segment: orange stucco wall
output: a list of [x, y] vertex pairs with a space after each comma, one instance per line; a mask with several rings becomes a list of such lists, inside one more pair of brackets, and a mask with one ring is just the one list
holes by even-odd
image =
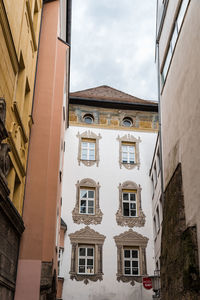
[[[32, 260], [32, 264], [44, 261], [49, 262], [53, 261], [55, 269], [57, 265], [56, 241], [57, 219], [57, 211], [59, 211], [61, 187], [59, 175], [61, 148], [61, 139], [64, 132], [63, 111], [63, 96], [66, 71], [66, 54], [69, 50], [68, 46], [58, 40], [59, 14], [59, 1], [54, 1], [44, 5], [38, 63], [38, 67], [33, 112], [34, 125], [32, 127], [27, 177], [24, 206], [23, 217], [26, 228], [22, 238], [19, 257], [19, 263], [20, 275], [17, 276], [17, 281], [16, 300], [28, 300], [29, 290], [29, 284], [25, 285], [19, 281], [27, 275], [27, 268], [26, 261]], [[40, 276], [38, 279], [40, 283]], [[33, 298], [36, 300], [40, 298]]]

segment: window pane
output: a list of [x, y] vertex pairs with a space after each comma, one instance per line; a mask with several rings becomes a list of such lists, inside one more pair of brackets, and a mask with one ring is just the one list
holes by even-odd
[[80, 193], [80, 197], [82, 198], [86, 198], [87, 196], [87, 190], [81, 190]]
[[130, 261], [125, 260], [124, 263], [125, 267], [130, 267]]
[[79, 266], [85, 266], [85, 259], [79, 259]]
[[138, 251], [136, 250], [132, 250], [132, 258], [138, 258]]
[[85, 267], [83, 266], [79, 266], [79, 273], [85, 273]]
[[93, 256], [93, 248], [88, 248], [87, 251], [87, 256]]
[[124, 257], [129, 258], [130, 258], [130, 250], [124, 250]]
[[89, 143], [89, 148], [91, 149], [95, 149], [95, 143]]
[[87, 266], [86, 270], [87, 268], [87, 274], [93, 274], [94, 273], [93, 270], [93, 266]]
[[132, 261], [132, 267], [134, 268], [138, 268], [138, 261]]
[[80, 213], [86, 213], [86, 207], [80, 207]]
[[132, 268], [132, 275], [138, 275], [139, 274], [138, 269], [139, 268]]
[[88, 207], [88, 212], [89, 214], [93, 214], [94, 212], [94, 208], [92, 207]]
[[88, 205], [89, 207], [93, 207], [94, 205], [94, 201], [92, 200], [88, 200]]
[[136, 196], [133, 192], [133, 194], [130, 194], [130, 199], [131, 201], [135, 201]]
[[189, 0], [183, 0], [181, 6], [180, 10], [179, 11], [177, 21], [178, 25], [178, 29], [179, 31], [182, 24], [185, 13]]
[[125, 147], [123, 144], [122, 149], [122, 151], [125, 152], [127, 152], [128, 149], [126, 145]]
[[87, 142], [82, 142], [82, 148], [87, 148]]
[[128, 200], [128, 193], [123, 193], [123, 200]]
[[127, 275], [131, 274], [131, 272], [130, 268], [125, 268], [125, 274]]
[[136, 209], [136, 203], [134, 202], [132, 203], [130, 203], [130, 208], [132, 209]]
[[94, 198], [94, 191], [88, 191], [88, 198]]
[[123, 203], [123, 212], [124, 216], [129, 216], [129, 203]]
[[175, 22], [175, 26], [173, 34], [171, 40], [171, 42], [172, 52], [173, 50], [174, 49], [178, 34], [177, 29], [177, 25]]
[[86, 200], [81, 200], [81, 207], [86, 207]]
[[87, 259], [87, 266], [93, 266], [93, 259]]
[[90, 154], [89, 156], [89, 160], [95, 160], [95, 155], [94, 154]]
[[86, 254], [85, 250], [87, 249], [83, 248], [79, 248], [79, 255], [81, 256], [85, 256], [85, 252]]
[[136, 215], [136, 210], [131, 210], [130, 212], [132, 217], [135, 217]]
[[129, 146], [129, 151], [130, 153], [134, 153], [135, 151], [134, 150], [134, 146]]

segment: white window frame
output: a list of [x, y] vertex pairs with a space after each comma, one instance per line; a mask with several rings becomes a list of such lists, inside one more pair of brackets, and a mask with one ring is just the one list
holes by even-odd
[[[125, 248], [123, 250], [123, 256], [124, 254], [123, 261], [124, 265], [123, 266], [123, 270], [124, 276], [140, 276], [140, 263], [139, 250], [134, 248], [129, 249]], [[130, 263], [130, 274], [126, 274], [125, 271], [125, 261], [129, 261]], [[137, 262], [138, 266], [137, 265], [137, 270], [138, 270], [137, 274], [133, 274], [133, 271], [132, 262]], [[132, 256], [132, 251], [136, 251], [137, 253], [137, 258], [130, 257]], [[125, 257], [125, 251], [130, 251], [130, 256], [129, 258]]]
[[[95, 255], [95, 250], [94, 246], [86, 245], [79, 245], [78, 250], [78, 274], [83, 275], [93, 275], [94, 273], [94, 269]], [[93, 261], [93, 264], [90, 266], [94, 267], [92, 269], [93, 271], [91, 272], [87, 272], [88, 268], [87, 269], [88, 265], [87, 260], [89, 260], [89, 259]], [[79, 269], [80, 266], [84, 266], [86, 272], [80, 272]], [[88, 255], [88, 249], [92, 249], [93, 251], [93, 255], [91, 256]], [[85, 249], [85, 255], [80, 255], [80, 249]], [[84, 265], [80, 265], [80, 259], [84, 259], [85, 260], [85, 264]]]
[[[83, 139], [81, 142], [81, 160], [94, 161], [96, 160], [96, 144], [95, 140], [88, 141]], [[83, 157], [83, 150], [86, 150], [86, 158]], [[91, 153], [92, 152], [95, 154], [91, 155]], [[87, 145], [84, 145], [85, 144]], [[91, 158], [92, 157], [94, 158]]]
[[[138, 216], [137, 209], [137, 191], [135, 191], [129, 190], [131, 191], [122, 190], [122, 200], [123, 212], [123, 216], [125, 217], [132, 217], [134, 218]], [[124, 204], [128, 204], [129, 206], [129, 215], [127, 216], [124, 214]], [[124, 194], [128, 194], [128, 200], [124, 200]], [[132, 194], [136, 195], [135, 196], [135, 200], [132, 200], [130, 199]], [[131, 215], [131, 212], [132, 210], [136, 212], [136, 215], [134, 216]], [[135, 208], [131, 208], [131, 204], [135, 204]]]
[[[79, 213], [82, 214], [94, 215], [95, 213], [95, 190], [93, 189], [80, 188], [80, 198], [79, 209]], [[81, 212], [81, 201], [86, 201], [86, 210], [85, 214], [84, 212]], [[93, 213], [90, 213], [89, 210], [90, 206], [89, 205], [89, 201], [92, 201], [93, 203]], [[87, 195], [87, 197], [85, 198], [81, 197], [81, 195], [82, 191], [86, 191]], [[90, 198], [89, 196], [89, 192], [93, 192], [93, 198]]]
[[[128, 144], [127, 142], [127, 144], [122, 142], [122, 163], [125, 164], [135, 164], [136, 162], [136, 157], [135, 144], [133, 143]], [[124, 154], [127, 154], [127, 158], [125, 161], [124, 157]], [[131, 154], [133, 154], [133, 161], [131, 158]], [[132, 152], [131, 149], [131, 148], [133, 148]], [[127, 148], [125, 151], [125, 147]]]

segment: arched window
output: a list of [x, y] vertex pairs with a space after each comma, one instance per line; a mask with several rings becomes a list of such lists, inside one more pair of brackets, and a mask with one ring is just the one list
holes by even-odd
[[88, 124], [92, 124], [94, 122], [94, 118], [93, 115], [89, 114], [85, 114], [83, 118], [84, 122]]
[[131, 127], [133, 124], [133, 122], [131, 118], [129, 117], [125, 117], [122, 122], [123, 126], [127, 127]]

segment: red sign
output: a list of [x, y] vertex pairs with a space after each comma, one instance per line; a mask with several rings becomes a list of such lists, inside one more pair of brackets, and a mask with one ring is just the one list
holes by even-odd
[[152, 289], [152, 279], [148, 277], [143, 277], [143, 284], [144, 288], [148, 290], [151, 289]]

